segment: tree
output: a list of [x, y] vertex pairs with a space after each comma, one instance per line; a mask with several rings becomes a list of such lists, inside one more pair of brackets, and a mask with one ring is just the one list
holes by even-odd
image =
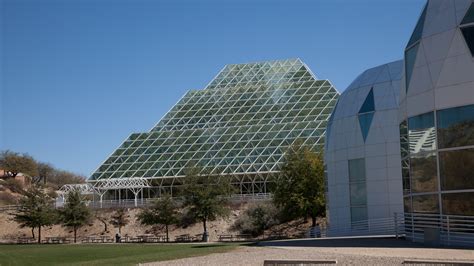
[[15, 177], [20, 173], [23, 173], [32, 177], [37, 175], [37, 164], [35, 160], [30, 156], [26, 154], [21, 154], [7, 150], [0, 153], [0, 169], [4, 169], [8, 176]]
[[86, 178], [82, 176], [81, 176], [67, 171], [55, 169], [48, 178], [48, 182], [49, 186], [58, 189], [64, 185], [65, 184], [69, 184], [84, 183]]
[[285, 214], [292, 218], [303, 217], [312, 217], [312, 227], [316, 227], [316, 218], [325, 213], [324, 173], [323, 157], [321, 153], [316, 153], [309, 147], [300, 144], [302, 142], [297, 142], [289, 147], [285, 156], [285, 161], [278, 177], [273, 195], [274, 202], [277, 206], [282, 208]]
[[42, 180], [43, 180], [43, 184], [46, 185], [47, 181], [48, 178], [53, 174], [55, 170], [50, 164], [39, 162], [37, 165], [37, 170], [39, 179]]
[[203, 226], [203, 241], [207, 242], [208, 240], [207, 222], [215, 220], [220, 217], [224, 217], [228, 215], [230, 211], [227, 202], [226, 196], [230, 196], [234, 191], [229, 178], [217, 175], [212, 175], [209, 171], [203, 170], [197, 167], [193, 167], [186, 170], [186, 176], [183, 187], [184, 205], [188, 212], [193, 218], [202, 222]]
[[60, 215], [63, 226], [68, 227], [73, 229], [74, 233], [74, 243], [78, 242], [77, 241], [77, 230], [89, 222], [91, 218], [91, 212], [85, 204], [81, 194], [77, 189], [68, 193], [66, 197], [66, 202], [64, 206], [60, 211]]
[[177, 206], [173, 199], [169, 195], [165, 195], [155, 201], [151, 207], [142, 210], [137, 217], [141, 224], [154, 226], [155, 225], [164, 225], [166, 233], [166, 241], [169, 242], [169, 225], [176, 224], [178, 221], [177, 214], [178, 216]]
[[34, 229], [38, 227], [38, 243], [41, 243], [41, 229], [43, 226], [47, 226], [51, 225], [55, 223], [57, 218], [56, 211], [53, 204], [53, 199], [48, 196], [41, 188], [33, 187], [27, 191], [26, 191], [25, 195], [20, 201], [20, 206], [19, 210], [12, 215], [14, 216], [13, 220], [20, 224], [20, 227], [24, 228], [25, 227], [31, 228], [32, 236], [34, 239]]
[[112, 215], [110, 223], [115, 227], [119, 229], [119, 234], [121, 234], [121, 231], [122, 227], [126, 226], [129, 222], [128, 218], [129, 218], [124, 208], [120, 208], [115, 211], [114, 215]]
[[95, 211], [94, 212], [94, 217], [98, 220], [104, 225], [104, 229], [103, 231], [105, 234], [108, 230], [108, 219], [106, 215], [105, 215], [103, 210], [97, 210]]

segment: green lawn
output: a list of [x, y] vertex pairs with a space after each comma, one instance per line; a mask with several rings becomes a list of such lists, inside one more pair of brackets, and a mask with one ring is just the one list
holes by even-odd
[[73, 244], [69, 245], [0, 245], [0, 266], [9, 265], [134, 265], [139, 263], [177, 259], [180, 258], [205, 255], [210, 253], [225, 252], [229, 251], [238, 246], [235, 244], [96, 244], [98, 245], [91, 244], [87, 245], [81, 244], [76, 245]]

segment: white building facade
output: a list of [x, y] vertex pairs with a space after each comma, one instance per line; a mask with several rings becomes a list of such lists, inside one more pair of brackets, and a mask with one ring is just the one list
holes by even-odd
[[405, 51], [405, 76], [402, 81], [399, 117], [402, 141], [403, 196], [406, 213], [419, 213], [444, 217], [448, 215], [474, 216], [474, 40], [474, 2], [470, 0], [433, 0], [427, 2]]
[[474, 221], [474, 0], [429, 0], [423, 10], [405, 49], [404, 60], [395, 62], [368, 70], [356, 79], [342, 94], [328, 123], [325, 157], [327, 180], [327, 208], [330, 226], [339, 230], [333, 232], [346, 235], [355, 234], [369, 228], [372, 221], [393, 217], [393, 213], [404, 213], [403, 229], [407, 237], [415, 241], [430, 239], [440, 242], [472, 245], [473, 236], [472, 225]]
[[370, 225], [371, 221], [393, 217], [394, 213], [403, 212], [399, 129], [398, 112], [400, 87], [403, 70], [403, 61], [397, 61], [370, 69], [361, 74], [341, 95], [330, 119], [328, 126], [325, 153], [325, 159], [327, 179], [327, 209], [331, 231], [333, 235], [354, 233], [367, 230]]

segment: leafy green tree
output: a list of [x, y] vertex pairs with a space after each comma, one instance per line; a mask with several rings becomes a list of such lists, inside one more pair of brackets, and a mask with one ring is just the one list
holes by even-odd
[[115, 227], [119, 229], [119, 234], [121, 234], [121, 229], [129, 223], [129, 219], [128, 221], [129, 216], [124, 208], [118, 208], [120, 209], [116, 209], [115, 213], [112, 215], [110, 223]]
[[37, 171], [39, 179], [40, 180], [42, 180], [44, 185], [46, 185], [47, 181], [48, 178], [53, 174], [55, 170], [50, 164], [46, 163], [39, 162], [38, 164], [37, 162]]
[[7, 150], [0, 153], [0, 169], [3, 169], [8, 175], [12, 177], [16, 177], [19, 173], [23, 173], [32, 177], [38, 175], [37, 168], [37, 164], [35, 160], [30, 156], [26, 154], [21, 154]]
[[316, 218], [325, 214], [324, 171], [323, 155], [319, 152], [315, 152], [309, 147], [303, 145], [298, 141], [287, 149], [285, 157], [285, 161], [283, 165], [279, 176], [276, 181], [273, 197], [274, 202], [277, 206], [282, 208], [285, 214], [289, 217], [295, 218], [300, 217], [312, 217], [312, 227], [316, 227]]
[[196, 220], [202, 222], [204, 232], [203, 233], [203, 241], [207, 242], [208, 240], [207, 222], [215, 220], [218, 218], [227, 216], [230, 212], [227, 202], [227, 197], [233, 193], [233, 188], [230, 182], [230, 179], [226, 177], [212, 174], [208, 171], [197, 167], [193, 167], [186, 170], [186, 176], [183, 187], [184, 206], [187, 210], [188, 214]]
[[41, 188], [33, 187], [26, 191], [24, 197], [20, 201], [20, 206], [19, 210], [15, 213], [13, 213], [13, 220], [19, 223], [20, 227], [24, 228], [26, 227], [31, 228], [32, 236], [34, 239], [34, 229], [38, 227], [38, 243], [41, 243], [41, 230], [43, 226], [48, 226], [54, 224], [57, 220], [57, 215], [56, 211], [54, 207], [53, 199], [48, 196]]
[[73, 229], [74, 233], [74, 244], [77, 240], [77, 230], [81, 227], [87, 224], [91, 219], [91, 212], [84, 202], [84, 200], [80, 192], [75, 190], [68, 193], [66, 197], [66, 201], [63, 208], [59, 211], [60, 213], [60, 218], [63, 226], [68, 227]]
[[139, 214], [137, 218], [143, 225], [152, 225], [150, 226], [159, 225], [164, 225], [166, 233], [166, 241], [169, 242], [169, 225], [176, 224], [178, 221], [178, 217], [177, 206], [175, 202], [169, 195], [165, 195], [155, 201], [151, 207], [142, 210]]

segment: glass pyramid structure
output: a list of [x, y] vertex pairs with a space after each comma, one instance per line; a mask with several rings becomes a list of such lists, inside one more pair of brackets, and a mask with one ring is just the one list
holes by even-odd
[[89, 181], [117, 178], [149, 178], [153, 187], [148, 193], [152, 197], [164, 192], [173, 194], [181, 183], [186, 167], [196, 165], [206, 169], [215, 174], [231, 175], [234, 183], [242, 194], [254, 194], [267, 193], [266, 185], [270, 177], [278, 172], [284, 159], [284, 151], [295, 139], [301, 139], [316, 149], [322, 149], [324, 145], [324, 136], [328, 119], [340, 95], [328, 80], [318, 80], [304, 63], [298, 59], [227, 65], [221, 71], [209, 84], [205, 89], [188, 91], [174, 107], [148, 132], [131, 134], [113, 154], [94, 172]]

